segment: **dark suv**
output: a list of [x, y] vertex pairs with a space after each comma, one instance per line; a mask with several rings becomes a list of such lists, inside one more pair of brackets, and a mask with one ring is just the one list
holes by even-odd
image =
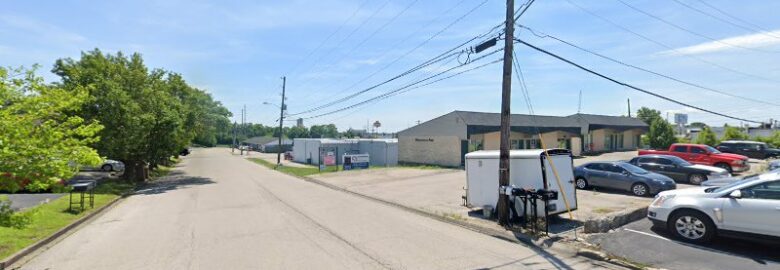
[[722, 152], [729, 153], [738, 154], [753, 158], [761, 159], [772, 158], [780, 157], [780, 149], [772, 148], [768, 145], [766, 143], [753, 141], [724, 141], [719, 144], [716, 148]]

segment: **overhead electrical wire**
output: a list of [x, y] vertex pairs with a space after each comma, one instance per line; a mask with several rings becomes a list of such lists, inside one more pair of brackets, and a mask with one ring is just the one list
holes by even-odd
[[[355, 28], [344, 37], [330, 50], [327, 53], [323, 54], [312, 62], [312, 64], [309, 68], [309, 70], [316, 68], [322, 59], [326, 56], [328, 56], [333, 53], [336, 49], [341, 47], [341, 45], [353, 35], [365, 26], [377, 15], [386, 7], [390, 0], [387, 0], [376, 10], [364, 20]], [[287, 77], [293, 77], [292, 76]]]
[[[650, 42], [673, 52], [679, 52], [679, 49], [673, 47], [630, 29], [618, 23], [596, 13], [570, 0], [565, 0], [565, 1], [589, 15], [605, 22], [613, 26], [636, 36], [646, 41]], [[770, 78], [745, 72], [722, 65], [694, 55], [686, 54], [677, 54], [708, 64], [721, 69], [727, 71], [744, 76], [773, 82], [780, 83], [780, 81]]]
[[777, 51], [766, 50], [755, 48], [747, 47], [736, 44], [731, 43], [702, 34], [681, 26], [660, 17], [638, 8], [621, 0], [615, 0], [626, 6], [633, 10], [659, 21], [665, 24], [677, 29], [702, 38], [707, 39], [713, 42], [721, 44], [726, 46], [748, 50], [760, 52], [771, 53], [777, 53]]
[[[462, 0], [457, 3], [438, 15], [437, 17], [429, 21], [424, 26], [416, 27], [414, 32], [411, 33], [388, 48], [384, 50], [382, 54], [375, 58], [381, 58], [406, 41], [417, 36], [420, 31], [426, 28], [443, 16], [450, 13], [454, 9], [467, 0]], [[430, 38], [425, 41], [411, 50], [396, 58], [392, 61], [372, 73], [338, 92], [343, 92], [353, 88], [371, 78], [375, 75], [391, 66], [410, 54], [420, 47], [432, 39]], [[302, 107], [309, 107], [319, 102], [314, 102]], [[338, 83], [333, 83], [323, 88], [328, 88]], [[478, 8], [488, 1], [486, 0], [478, 5]], [[466, 14], [469, 14], [473, 11], [470, 11]], [[451, 26], [451, 23], [445, 30]], [[323, 90], [318, 93], [324, 92]]]
[[[489, 52], [466, 63], [460, 64], [425, 78], [387, 92], [383, 94], [355, 103], [351, 105], [320, 114], [303, 118], [306, 119], [316, 118], [336, 113], [369, 103], [375, 100], [388, 98], [406, 89], [408, 89], [429, 80], [440, 76], [455, 69], [468, 65], [501, 51], [503, 48]], [[425, 86], [446, 79], [450, 78], [475, 69], [484, 67], [490, 64], [496, 63], [501, 60], [496, 60], [486, 64], [478, 66], [472, 69], [470, 69], [442, 78], [420, 85], [417, 88]]]
[[[484, 0], [477, 5], [440, 30], [435, 33], [422, 42], [394, 60], [390, 62], [382, 68], [373, 73], [347, 88], [338, 92], [346, 91], [370, 78], [394, 64], [423, 46], [471, 14], [486, 3], [488, 2], [488, 0]], [[356, 96], [372, 90], [398, 78], [397, 76], [390, 79], [352, 94], [313, 108], [292, 114], [290, 115], [299, 115], [319, 110], [350, 99]], [[489, 34], [500, 26], [500, 24], [490, 29], [488, 32], [474, 37], [437, 56], [438, 57], [451, 52], [473, 41]], [[422, 67], [419, 66], [411, 69], [410, 71], [415, 71]], [[405, 72], [398, 76], [406, 75], [411, 72]]]
[[354, 18], [357, 14], [369, 1], [365, 0], [352, 12], [352, 14], [345, 20], [332, 32], [313, 49], [288, 71], [284, 74], [290, 74], [294, 71], [307, 59], [314, 53], [318, 50], [329, 40], [338, 32], [350, 21]]
[[780, 107], [780, 103], [776, 103], [752, 98], [733, 94], [726, 91], [716, 89], [687, 81], [641, 67], [618, 60], [613, 58], [577, 45], [554, 36], [541, 32], [537, 33], [537, 31], [529, 27], [522, 25], [517, 26], [527, 30], [534, 35], [541, 38], [549, 38], [584, 52], [591, 54], [606, 60], [628, 67], [649, 73], [690, 86], [712, 92], [731, 97], [753, 102]]
[[672, 0], [676, 3], [696, 12], [724, 23], [728, 24], [741, 29], [752, 32], [756, 32], [773, 38], [780, 39], [780, 37], [771, 34], [762, 30], [744, 26], [744, 25], [734, 23], [734, 22], [724, 19], [711, 13], [705, 11], [693, 6], [678, 0]]
[[[772, 31], [765, 28], [759, 25], [750, 22], [733, 15], [702, 0], [697, 0], [697, 1], [706, 6], [730, 18], [745, 24], [753, 27], [756, 29], [761, 30], [757, 32], [767, 32], [765, 33], [772, 32]], [[775, 35], [770, 35], [773, 36]]]
[[[398, 18], [404, 14], [415, 4], [420, 0], [413, 0], [407, 5], [399, 12], [398, 12], [392, 17], [379, 27], [356, 44], [345, 53], [341, 54], [341, 57], [335, 60], [329, 61], [332, 63], [336, 63], [340, 62], [350, 55], [356, 50], [362, 46], [371, 39], [378, 33], [383, 30], [392, 23]], [[304, 83], [298, 86], [302, 88], [308, 85], [312, 80], [315, 76], [312, 76]], [[327, 66], [322, 68], [327, 69]]]
[[541, 52], [587, 72], [612, 82], [632, 89], [658, 98], [687, 107], [723, 117], [746, 122], [761, 124], [763, 122], [750, 120], [717, 112], [683, 102], [635, 86], [615, 79], [592, 70], [553, 53], [538, 47], [519, 39], [515, 39], [517, 42], [535, 50]]

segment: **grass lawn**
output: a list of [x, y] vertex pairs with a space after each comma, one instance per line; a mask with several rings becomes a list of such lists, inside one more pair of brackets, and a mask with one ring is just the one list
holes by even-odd
[[276, 168], [276, 164], [267, 161], [262, 159], [256, 158], [249, 158], [249, 160], [262, 165], [268, 168], [277, 170], [284, 173], [293, 175], [298, 176], [305, 176], [322, 173], [341, 171], [340, 167], [336, 166], [328, 166], [325, 171], [320, 171], [318, 167], [308, 166], [310, 167], [303, 167], [283, 166]]
[[135, 187], [135, 184], [122, 181], [112, 180], [103, 181], [96, 189], [94, 208], [88, 208], [81, 212], [68, 212], [68, 194], [49, 203], [38, 206], [24, 211], [37, 211], [33, 216], [32, 223], [22, 229], [0, 227], [0, 258], [5, 258], [34, 243], [52, 234], [58, 230], [72, 223], [79, 218], [84, 216], [107, 204], [121, 194]]

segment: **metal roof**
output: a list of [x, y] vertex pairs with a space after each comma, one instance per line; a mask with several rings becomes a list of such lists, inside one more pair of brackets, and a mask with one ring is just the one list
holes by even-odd
[[619, 116], [596, 115], [590, 114], [580, 114], [568, 115], [567, 118], [575, 119], [575, 121], [583, 121], [591, 125], [617, 126], [634, 127], [649, 127], [645, 122], [638, 118]]

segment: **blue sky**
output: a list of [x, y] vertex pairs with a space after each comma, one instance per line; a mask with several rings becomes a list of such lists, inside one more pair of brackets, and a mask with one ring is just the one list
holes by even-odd
[[[97, 48], [109, 52], [141, 52], [149, 66], [180, 72], [191, 84], [207, 90], [237, 115], [246, 104], [249, 121], [273, 125], [279, 110], [262, 102], [280, 103], [281, 77], [286, 75], [289, 113], [300, 112], [384, 81], [502, 22], [505, 1], [491, 0], [416, 50], [411, 50], [478, 5], [483, 0], [360, 0], [288, 1], [16, 1], [5, 3], [0, 13], [0, 66], [43, 65], [40, 71], [49, 81], [58, 79], [48, 72], [57, 58], [78, 57], [81, 51]], [[780, 1], [710, 1], [706, 2], [748, 23], [736, 21], [695, 0], [678, 0], [723, 20], [733, 21], [738, 27], [700, 13], [671, 0], [655, 1], [625, 0], [628, 4], [696, 33], [677, 29], [636, 11], [615, 0], [592, 1], [568, 0], [617, 24], [674, 49], [647, 41], [589, 14], [564, 0], [537, 0], [519, 23], [622, 61], [722, 91], [759, 100], [779, 103], [780, 65]], [[605, 81], [517, 44], [516, 51], [536, 114], [567, 115], [578, 112], [578, 92], [582, 91], [582, 113], [626, 115], [626, 99], [631, 99], [632, 110], [644, 105], [666, 112], [687, 112], [690, 120], [717, 125], [739, 122], [692, 110]], [[499, 112], [502, 76], [500, 64], [496, 64], [351, 110], [306, 120], [305, 125], [335, 123], [340, 129], [364, 127], [367, 121], [384, 123], [381, 130], [392, 132], [455, 110]], [[547, 38], [538, 38], [526, 30], [518, 30], [519, 37], [584, 65], [624, 81], [688, 103], [745, 118], [759, 120], [780, 119], [780, 107], [725, 96], [617, 65]], [[327, 112], [377, 95], [458, 64], [442, 61], [345, 102], [303, 116]], [[517, 83], [512, 98], [512, 113], [528, 113]], [[501, 57], [497, 54], [483, 59], [487, 61]], [[770, 32], [751, 31], [758, 26]]]

